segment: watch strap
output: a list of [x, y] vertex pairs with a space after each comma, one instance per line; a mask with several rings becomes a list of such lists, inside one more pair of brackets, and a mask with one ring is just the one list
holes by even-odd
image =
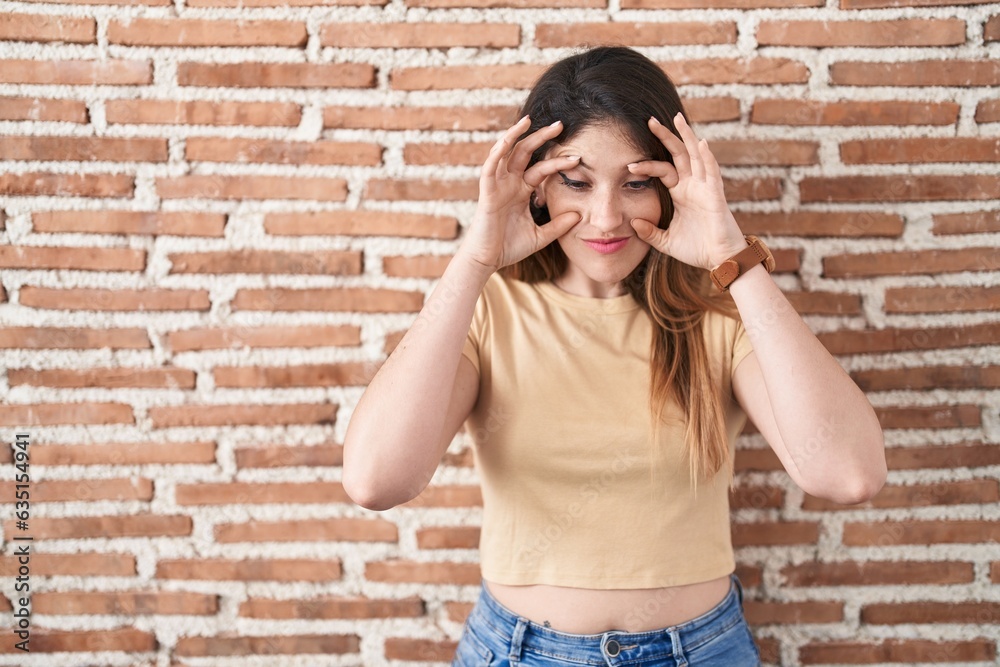
[[710, 274], [713, 282], [719, 289], [725, 291], [735, 279], [757, 264], [763, 264], [769, 273], [773, 272], [775, 264], [772, 254], [763, 242], [757, 237], [753, 235], [743, 235], [749, 246], [711, 270]]

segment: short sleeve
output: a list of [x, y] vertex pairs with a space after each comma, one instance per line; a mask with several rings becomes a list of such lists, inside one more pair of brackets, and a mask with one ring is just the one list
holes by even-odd
[[486, 304], [486, 295], [484, 290], [479, 296], [474, 310], [473, 317], [464, 345], [462, 354], [472, 362], [476, 369], [477, 373], [481, 373], [480, 352], [483, 348], [483, 335], [487, 309]]
[[735, 372], [735, 370], [739, 364], [749, 353], [753, 351], [752, 345], [743, 323], [739, 318], [736, 322], [731, 365], [731, 372]]

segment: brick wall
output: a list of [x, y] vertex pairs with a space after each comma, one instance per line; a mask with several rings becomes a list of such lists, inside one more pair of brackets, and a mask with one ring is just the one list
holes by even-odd
[[[1000, 208], [1000, 11], [996, 4], [926, 0], [276, 0], [58, 0], [5, 2], [0, 20], [0, 342], [3, 440], [31, 434], [32, 656], [18, 654], [8, 628], [0, 648], [0, 665], [309, 665], [445, 664], [478, 591], [477, 541], [481, 499], [464, 436], [459, 433], [428, 490], [409, 504], [380, 514], [353, 506], [339, 483], [345, 427], [365, 384], [413, 320], [454, 251], [475, 206], [477, 167], [542, 68], [584, 44], [627, 42], [661, 63], [679, 85], [698, 133], [708, 138], [724, 169], [729, 199], [744, 231], [765, 237], [777, 256], [776, 280], [819, 337], [869, 395], [885, 428], [890, 477], [881, 494], [861, 507], [837, 506], [802, 494], [752, 427], [741, 437], [732, 525], [749, 618], [767, 662], [784, 665], [940, 663], [995, 664], [1000, 613], [1000, 355]], [[3, 627], [10, 628], [15, 575], [12, 450], [1, 449]]]

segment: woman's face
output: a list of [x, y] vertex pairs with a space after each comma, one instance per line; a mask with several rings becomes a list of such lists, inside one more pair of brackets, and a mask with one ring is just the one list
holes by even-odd
[[623, 131], [613, 124], [586, 126], [565, 143], [553, 146], [546, 154], [546, 158], [577, 155], [582, 157], [575, 167], [550, 176], [538, 187], [538, 203], [547, 206], [552, 218], [566, 211], [577, 211], [582, 219], [557, 241], [569, 260], [566, 272], [554, 282], [565, 291], [583, 296], [604, 298], [624, 294], [624, 289], [620, 284], [645, 258], [651, 247], [639, 238], [629, 221], [637, 217], [658, 224], [661, 212], [660, 202], [653, 182], [631, 174], [626, 167], [629, 163], [651, 159], [630, 143]]

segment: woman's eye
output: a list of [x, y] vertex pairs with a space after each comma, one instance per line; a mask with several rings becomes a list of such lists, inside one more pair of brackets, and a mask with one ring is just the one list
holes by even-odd
[[562, 172], [558, 172], [558, 173], [562, 180], [564, 185], [572, 189], [583, 189], [587, 184], [581, 181], [577, 181], [570, 179]]
[[641, 190], [652, 186], [652, 177], [642, 181], [632, 181], [627, 183], [627, 188], [633, 190]]

